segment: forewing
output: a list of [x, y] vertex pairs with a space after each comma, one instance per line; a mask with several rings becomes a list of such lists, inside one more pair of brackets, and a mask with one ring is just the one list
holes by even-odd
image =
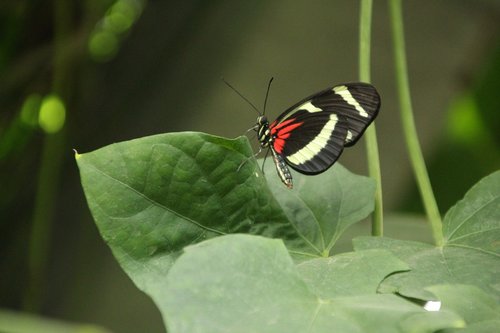
[[312, 104], [328, 112], [333, 112], [339, 114], [347, 120], [349, 129], [347, 135], [345, 145], [347, 147], [354, 145], [366, 129], [376, 117], [380, 108], [380, 97], [377, 91], [372, 85], [364, 83], [350, 83], [338, 85], [318, 96], [312, 99]]
[[326, 89], [299, 102], [281, 114], [274, 123], [270, 124], [271, 134], [275, 136], [273, 146], [277, 153], [282, 154], [290, 166], [300, 172], [310, 174], [321, 173], [330, 167], [339, 157], [344, 147], [348, 147], [354, 144], [377, 115], [380, 107], [380, 98], [375, 88], [369, 84], [363, 83], [347, 83]]

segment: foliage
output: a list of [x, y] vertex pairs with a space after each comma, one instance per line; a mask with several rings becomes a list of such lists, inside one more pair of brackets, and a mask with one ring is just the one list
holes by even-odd
[[[90, 153], [76, 155], [86, 196], [98, 228], [123, 268], [139, 288], [152, 297], [162, 314], [169, 332], [303, 332], [329, 332], [335, 330], [345, 332], [426, 332], [467, 327], [485, 331], [500, 320], [498, 309], [499, 291], [495, 278], [499, 275], [500, 171], [480, 181], [447, 215], [444, 220], [445, 246], [437, 247], [422, 243], [371, 237], [355, 239], [355, 252], [329, 256], [330, 248], [348, 226], [366, 217], [373, 209], [374, 184], [372, 180], [351, 173], [338, 164], [322, 175], [313, 177], [294, 174], [296, 187], [290, 191], [280, 184], [271, 163], [267, 163], [264, 177], [254, 159], [250, 160], [237, 172], [238, 165], [252, 152], [245, 138], [230, 140], [199, 133], [188, 132], [157, 135], [111, 145]], [[439, 299], [443, 304], [440, 312], [427, 312], [416, 299], [424, 301]], [[466, 294], [469, 306], [464, 306], [460, 293]]]
[[[365, 132], [369, 179], [355, 176], [338, 164], [322, 177], [296, 177], [296, 190], [288, 191], [278, 182], [271, 162], [266, 165], [267, 183], [253, 159], [238, 173], [234, 170], [250, 152], [244, 139], [227, 140], [196, 133], [171, 134], [115, 145], [93, 153], [77, 155], [88, 200], [102, 234], [127, 273], [141, 289], [153, 297], [171, 331], [208, 330], [298, 330], [321, 331], [336, 328], [341, 331], [423, 331], [467, 325], [463, 332], [493, 331], [498, 325], [498, 284], [494, 281], [498, 273], [498, 174], [483, 181], [447, 214], [443, 227], [421, 154], [414, 124], [404, 44], [402, 0], [390, 0], [389, 5], [394, 44], [397, 85], [409, 154], [437, 246], [384, 238], [356, 238], [355, 252], [331, 256], [338, 239], [352, 239], [344, 231], [373, 210], [372, 235], [384, 234], [380, 165], [374, 124]], [[185, 2], [174, 8], [141, 0], [55, 1], [50, 4], [23, 0], [8, 2], [1, 14], [3, 31], [0, 46], [0, 98], [3, 111], [0, 121], [1, 212], [2, 242], [1, 306], [23, 311], [0, 310], [0, 331], [30, 332], [99, 330], [103, 328], [61, 322], [27, 314], [34, 313], [76, 319], [70, 304], [75, 301], [80, 315], [84, 307], [79, 290], [103, 288], [107, 297], [123, 287], [113, 279], [113, 289], [85, 282], [80, 265], [89, 276], [95, 273], [84, 256], [94, 258], [85, 241], [94, 238], [86, 232], [88, 215], [80, 214], [72, 194], [79, 190], [68, 153], [72, 146], [91, 146], [104, 141], [145, 133], [183, 128], [182, 111], [196, 110], [196, 120], [208, 124], [203, 115], [216, 95], [209, 81], [220, 74], [255, 74], [256, 67], [240, 57], [241, 63], [230, 61], [236, 55], [257, 53], [256, 62], [260, 66], [262, 57], [275, 60], [272, 74], [293, 77], [309, 73], [314, 82], [331, 80], [333, 72], [350, 67], [352, 32], [330, 35], [322, 47], [323, 61], [309, 51], [319, 41], [307, 37], [317, 31], [334, 31], [330, 15], [310, 15], [314, 24], [291, 15], [273, 16], [272, 21], [301, 23], [267, 26], [259, 24], [265, 7], [233, 4], [220, 6]], [[470, 185], [499, 166], [497, 89], [500, 53], [497, 46], [493, 60], [471, 89], [470, 83], [455, 85], [456, 77], [448, 78], [446, 86], [469, 89], [450, 106], [446, 130], [438, 141], [438, 169], [428, 168], [441, 210], [450, 207]], [[370, 82], [372, 0], [360, 0], [359, 30], [359, 81]], [[356, 28], [342, 1], [286, 8], [291, 12], [339, 13], [346, 18], [345, 25], [336, 19], [334, 25]], [[453, 62], [468, 78], [485, 48], [482, 40], [475, 61]], [[377, 85], [384, 94], [385, 115], [391, 114], [387, 75], [377, 78]], [[430, 299], [443, 301], [441, 313], [424, 313], [419, 303]], [[102, 303], [106, 311], [92, 306], [92, 314], [113, 321], [113, 312]], [[156, 311], [143, 310], [133, 312], [147, 326], [146, 316]], [[420, 75], [424, 82], [421, 96], [428, 96], [428, 76]], [[287, 55], [289, 60], [264, 56], [268, 51]], [[445, 41], [453, 41], [452, 54], [462, 46], [445, 33]], [[148, 9], [136, 31], [132, 29], [144, 9]], [[136, 126], [139, 103], [144, 126]], [[424, 39], [427, 47], [443, 40], [438, 38]], [[185, 57], [194, 46], [202, 56]], [[419, 204], [418, 195], [408, 200], [411, 207]], [[292, 38], [275, 43], [282, 32]], [[479, 20], [488, 34], [489, 19]], [[397, 228], [412, 229], [401, 219]], [[300, 44], [299, 52], [282, 52]], [[158, 103], [169, 107], [158, 115]], [[445, 79], [446, 70], [432, 71]], [[386, 46], [378, 36], [373, 44]], [[311, 54], [318, 60], [311, 68]]]
[[106, 329], [97, 325], [69, 323], [64, 321], [52, 319], [35, 315], [8, 310], [0, 309], [0, 332], [9, 332], [22, 333], [26, 332], [49, 333], [111, 333]]

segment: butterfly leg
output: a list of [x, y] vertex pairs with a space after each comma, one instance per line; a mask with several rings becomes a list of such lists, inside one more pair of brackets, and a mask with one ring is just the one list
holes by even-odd
[[242, 161], [242, 163], [238, 166], [237, 171], [238, 173], [239, 171], [244, 164], [249, 160], [256, 157], [257, 156], [262, 152], [262, 147], [259, 147], [259, 148], [258, 152]]
[[258, 125], [256, 125], [248, 129], [245, 133], [247, 133], [253, 130], [254, 131], [256, 131], [258, 129]]

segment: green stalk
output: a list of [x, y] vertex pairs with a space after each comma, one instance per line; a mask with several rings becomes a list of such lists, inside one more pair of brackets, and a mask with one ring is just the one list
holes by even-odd
[[[372, 218], [372, 236], [383, 236], [383, 202], [380, 164], [375, 124], [373, 123], [366, 131], [364, 135], [367, 149], [367, 156], [369, 176], [376, 180], [375, 206]], [[372, 7], [372, 0], [361, 0], [359, 39], [359, 77], [361, 82], [370, 82], [371, 27]]]
[[[42, 150], [41, 162], [39, 170], [29, 247], [28, 267], [29, 271], [29, 284], [24, 296], [24, 309], [36, 313], [40, 308], [44, 294], [50, 246], [50, 240], [52, 232], [52, 222], [54, 214], [56, 196], [65, 146], [65, 126], [57, 133], [45, 135]], [[53, 0], [54, 14], [53, 69], [52, 92], [64, 100], [67, 95], [67, 79], [69, 64], [68, 58], [64, 51], [70, 24], [70, 2], [65, 0]]]
[[401, 117], [406, 142], [412, 166], [424, 205], [427, 216], [431, 225], [434, 240], [437, 246], [442, 246], [443, 242], [442, 224], [441, 217], [432, 189], [418, 139], [416, 128], [414, 121], [412, 108], [407, 70], [404, 37], [402, 10], [401, 0], [390, 0], [389, 4], [394, 52], [396, 71], [396, 77], [399, 96]]

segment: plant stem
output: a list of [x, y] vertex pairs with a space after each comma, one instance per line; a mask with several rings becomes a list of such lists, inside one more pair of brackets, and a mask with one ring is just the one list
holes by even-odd
[[[65, 145], [65, 126], [57, 133], [45, 135], [42, 150], [41, 161], [38, 176], [37, 186], [30, 239], [28, 264], [29, 272], [29, 284], [24, 296], [24, 310], [35, 312], [40, 309], [42, 302], [48, 262], [52, 229], [52, 222], [54, 214], [55, 199], [57, 192]], [[70, 23], [70, 2], [65, 0], [53, 0], [54, 12], [53, 71], [52, 91], [64, 100], [67, 94], [67, 79], [69, 64], [68, 58], [64, 52], [64, 43], [68, 40], [67, 35]]]
[[432, 189], [418, 139], [411, 102], [405, 50], [401, 0], [390, 0], [389, 4], [394, 52], [396, 71], [396, 77], [399, 96], [402, 124], [410, 159], [424, 205], [426, 213], [430, 222], [435, 243], [439, 246], [443, 245], [442, 221]]
[[[372, 236], [383, 236], [383, 202], [380, 163], [376, 133], [376, 128], [374, 123], [365, 132], [365, 137], [369, 175], [376, 181], [375, 206], [372, 216]], [[360, 20], [359, 39], [359, 77], [361, 82], [370, 82], [371, 27], [372, 7], [372, 0], [361, 0]]]

